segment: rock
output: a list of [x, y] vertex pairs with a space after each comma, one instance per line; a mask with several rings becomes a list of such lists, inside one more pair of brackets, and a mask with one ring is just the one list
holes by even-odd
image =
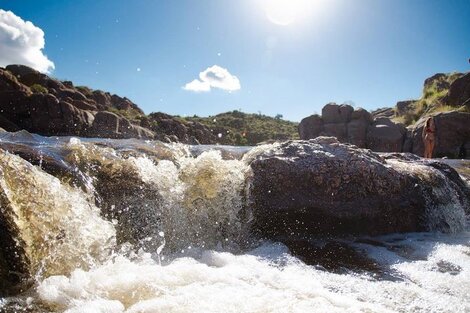
[[59, 178], [64, 181], [71, 182], [72, 185], [83, 187], [88, 183], [85, 178], [67, 164], [63, 162], [59, 159], [48, 153], [26, 144], [15, 143], [4, 141], [0, 141], [0, 151], [6, 151], [12, 154], [18, 155], [18, 156], [32, 164], [40, 167], [44, 171], [49, 174]]
[[48, 76], [37, 71], [27, 66], [21, 65], [9, 65], [5, 68], [14, 75], [15, 75], [18, 80], [23, 84], [29, 87], [35, 84], [40, 85], [48, 89], [51, 88], [58, 90], [66, 88], [62, 83], [54, 79], [49, 78]]
[[374, 119], [381, 118], [388, 118], [390, 119], [394, 117], [395, 115], [395, 111], [392, 109], [394, 108], [381, 108], [371, 112], [371, 114]]
[[[465, 146], [470, 143], [470, 113], [452, 111], [450, 112], [444, 112], [433, 115], [436, 126], [436, 143], [434, 153], [434, 157], [444, 157], [455, 158], [462, 157], [462, 150], [465, 150]], [[424, 144], [422, 138], [423, 127], [427, 117], [423, 117], [414, 126], [412, 130], [412, 152], [419, 155], [423, 155], [424, 151]], [[470, 158], [470, 155], [464, 153], [463, 157]]]
[[312, 139], [318, 137], [323, 130], [323, 121], [321, 117], [315, 114], [305, 118], [301, 121], [298, 127], [299, 135], [300, 135], [300, 139], [305, 140]]
[[189, 139], [189, 140], [188, 144], [193, 145], [200, 145], [200, 143], [195, 136], [191, 136]]
[[470, 73], [468, 73], [463, 76], [457, 79], [450, 85], [448, 94], [447, 99], [447, 104], [453, 106], [460, 106], [465, 104], [469, 109], [470, 107]]
[[120, 117], [113, 113], [104, 111], [102, 112], [98, 112], [95, 117], [92, 127], [90, 130], [90, 135], [98, 137], [103, 137], [116, 138], [119, 131], [119, 123]]
[[159, 112], [152, 113], [148, 116], [148, 120], [142, 120], [151, 130], [155, 132], [160, 140], [166, 140], [165, 137], [170, 138], [172, 142], [190, 143], [190, 138], [193, 137], [201, 144], [213, 144], [217, 142], [215, 135], [208, 128], [197, 122], [186, 122], [167, 114]]
[[132, 138], [153, 139], [155, 136], [153, 132], [137, 125], [132, 124], [130, 121], [111, 112], [104, 111], [100, 111], [94, 116], [94, 120], [92, 126], [89, 130], [87, 135], [93, 137], [116, 138]]
[[58, 91], [58, 98], [62, 99], [69, 98], [74, 100], [85, 101], [87, 100], [86, 96], [77, 90], [73, 89], [62, 89]]
[[5, 131], [14, 132], [20, 130], [21, 128], [16, 125], [6, 118], [1, 114], [0, 115], [0, 126]]
[[[114, 246], [114, 230], [113, 225], [100, 218], [98, 208], [86, 200], [86, 195], [78, 189], [74, 189], [17, 156], [4, 151], [0, 149], [0, 217], [0, 267], [1, 287], [6, 287], [6, 290], [0, 290], [0, 293], [8, 292], [13, 293], [25, 290], [21, 287], [35, 282], [35, 275], [42, 275], [46, 277], [54, 275], [67, 275], [77, 267], [87, 269], [95, 261], [101, 260], [109, 254], [106, 250]], [[82, 238], [81, 244], [77, 245], [77, 238]], [[12, 289], [16, 284], [19, 288]], [[90, 229], [96, 231], [91, 234]]]
[[338, 105], [334, 103], [330, 103], [326, 105], [325, 105], [322, 110], [322, 118], [325, 124], [328, 123], [346, 123], [350, 121], [351, 115], [354, 110], [352, 106], [343, 104], [344, 105]]
[[110, 99], [113, 107], [120, 110], [128, 110], [132, 109], [138, 112], [139, 114], [144, 115], [144, 113], [137, 105], [133, 103], [128, 99], [126, 97], [122, 98], [116, 95], [112, 95]]
[[401, 152], [406, 132], [406, 129], [403, 125], [392, 122], [389, 118], [377, 118], [368, 128], [366, 140], [367, 140], [367, 148], [379, 152]]
[[73, 82], [71, 81], [62, 81], [62, 83], [65, 87], [70, 89], [74, 88]]
[[367, 141], [366, 138], [367, 131], [369, 124], [369, 122], [365, 119], [355, 119], [351, 120], [347, 125], [347, 137], [346, 141], [361, 148], [366, 148]]
[[347, 140], [347, 132], [348, 128], [346, 123], [325, 123], [324, 125], [324, 129], [322, 133], [322, 135], [327, 136], [331, 136], [336, 137], [339, 141], [343, 142]]
[[94, 90], [92, 93], [92, 99], [94, 99], [97, 104], [103, 109], [107, 107], [108, 107], [112, 106], [111, 99], [111, 97], [109, 93], [106, 93], [100, 90]]
[[[357, 234], [376, 235], [397, 232], [407, 232], [437, 230], [452, 231], [464, 228], [463, 222], [457, 222], [465, 212], [469, 212], [469, 190], [453, 169], [443, 164], [421, 160], [410, 161], [392, 157], [387, 160], [368, 150], [359, 149], [353, 146], [341, 144], [334, 138], [319, 137], [308, 141], [290, 141], [276, 145], [253, 156], [250, 165], [252, 169], [251, 187], [249, 198], [254, 216], [254, 231], [264, 237], [281, 241], [306, 239], [319, 236], [324, 237]], [[449, 207], [456, 211], [449, 211]]]
[[72, 102], [71, 102], [76, 108], [84, 110], [96, 111], [97, 109], [96, 105], [88, 103], [88, 102], [81, 100], [72, 100]]
[[396, 106], [396, 110], [395, 115], [403, 115], [407, 113], [409, 111], [413, 109], [413, 105], [415, 104], [416, 100], [407, 100], [405, 101], [401, 101], [397, 102]]
[[5, 70], [0, 68], [0, 91], [15, 91], [20, 92], [25, 94], [29, 94], [31, 93], [30, 89], [26, 86], [20, 83], [15, 76], [8, 71]]
[[412, 127], [407, 127], [404, 141], [402, 151], [406, 153], [409, 153], [413, 151], [413, 131]]
[[423, 88], [424, 91], [428, 90], [434, 87], [435, 87], [436, 91], [439, 92], [446, 90], [448, 90], [450, 86], [449, 79], [449, 74], [441, 73], [437, 73], [430, 77], [425, 80]]
[[362, 120], [370, 124], [371, 123], [373, 122], [373, 118], [371, 114], [366, 110], [362, 108], [356, 108], [351, 114], [351, 120]]

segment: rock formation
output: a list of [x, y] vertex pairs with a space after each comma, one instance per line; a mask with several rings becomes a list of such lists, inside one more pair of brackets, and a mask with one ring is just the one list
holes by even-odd
[[401, 154], [381, 156], [368, 150], [341, 143], [332, 137], [320, 137], [307, 141], [291, 141], [276, 145], [254, 156], [251, 165], [253, 172], [252, 186], [250, 195], [255, 217], [257, 231], [263, 235], [276, 240], [304, 239], [314, 234], [329, 236], [357, 234], [383, 234], [393, 232], [410, 232], [437, 229], [446, 231], [464, 226], [452, 224], [456, 221], [446, 216], [448, 210], [455, 210], [457, 215], [470, 212], [470, 195], [468, 189], [455, 171], [444, 164]]
[[354, 110], [352, 106], [348, 105], [338, 105], [334, 103], [329, 103], [322, 109], [322, 116], [314, 115], [303, 119], [299, 125], [299, 130], [300, 138], [304, 140], [312, 139], [321, 136], [334, 136], [341, 142], [348, 142], [362, 148], [368, 148], [375, 151], [390, 152], [401, 152], [406, 132], [405, 127], [386, 118], [377, 118], [373, 120], [372, 114], [361, 108]]

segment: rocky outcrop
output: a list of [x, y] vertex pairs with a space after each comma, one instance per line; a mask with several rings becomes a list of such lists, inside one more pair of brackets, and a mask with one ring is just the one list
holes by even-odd
[[217, 138], [210, 129], [198, 122], [184, 121], [164, 113], [158, 112], [156, 113], [151, 113], [146, 121], [142, 125], [149, 128], [157, 134], [161, 134], [157, 139], [164, 141], [170, 140], [171, 141], [178, 141], [184, 143], [193, 144], [197, 143], [204, 144], [212, 144], [217, 142]]
[[450, 85], [449, 90], [446, 101], [448, 105], [453, 106], [459, 106], [466, 105], [466, 107], [470, 109], [470, 73], [468, 73], [463, 76], [457, 79]]
[[315, 114], [310, 116], [303, 119], [302, 120], [298, 127], [299, 133], [301, 139], [312, 139], [318, 136], [323, 130], [323, 120], [320, 115]]
[[63, 136], [70, 135], [86, 137], [135, 138], [153, 139], [155, 135], [152, 131], [135, 124], [126, 118], [110, 112], [107, 110], [117, 110], [121, 112], [132, 112], [132, 114], [144, 114], [141, 110], [127, 98], [123, 98], [100, 91], [94, 91], [85, 87], [75, 88], [71, 82], [61, 82], [26, 66], [20, 65], [10, 65], [4, 69], [0, 69], [0, 126], [9, 131], [16, 131], [21, 129], [47, 136]]
[[[444, 112], [433, 115], [436, 127], [436, 144], [434, 154], [435, 157], [465, 158], [470, 158], [470, 151], [468, 151], [470, 144], [470, 113], [452, 111], [450, 112]], [[422, 155], [424, 151], [424, 146], [422, 136], [423, 127], [427, 117], [423, 117], [411, 129], [410, 139], [411, 144], [407, 151], [420, 155]]]
[[[330, 236], [357, 234], [382, 234], [394, 232], [424, 231], [434, 229], [452, 231], [464, 226], [455, 222], [454, 216], [469, 211], [469, 191], [454, 170], [442, 163], [426, 161], [416, 157], [398, 154], [384, 157], [372, 152], [341, 143], [334, 138], [320, 137], [309, 141], [290, 141], [277, 145], [254, 156], [251, 165], [253, 176], [251, 183], [250, 199], [255, 217], [255, 229], [264, 236], [277, 240], [305, 239], [315, 235]], [[456, 211], [449, 212], [449, 207]]]
[[338, 105], [333, 103], [329, 103], [323, 108], [321, 117], [317, 115], [313, 115], [302, 120], [299, 126], [299, 130], [300, 138], [304, 140], [312, 139], [321, 136], [331, 136], [335, 137], [341, 142], [348, 142], [362, 148], [368, 148], [375, 151], [388, 152], [401, 152], [406, 130], [402, 125], [394, 123], [389, 118], [379, 117], [373, 118], [372, 114], [361, 108], [354, 110], [350, 105]]
[[366, 147], [374, 151], [381, 152], [401, 152], [402, 150], [406, 132], [406, 129], [403, 125], [395, 123], [387, 118], [378, 118], [368, 127], [367, 132], [367, 142]]
[[394, 108], [379, 108], [381, 109], [377, 109], [371, 112], [372, 117], [375, 118], [393, 118], [395, 115], [395, 111], [392, 109]]

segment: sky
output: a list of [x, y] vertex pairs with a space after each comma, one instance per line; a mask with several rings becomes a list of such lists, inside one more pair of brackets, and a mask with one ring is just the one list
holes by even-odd
[[160, 111], [171, 114], [207, 116], [233, 110], [270, 115], [282, 114], [285, 119], [296, 121], [315, 113], [321, 113], [321, 108], [328, 102], [347, 103], [370, 110], [395, 105], [397, 101], [418, 98], [421, 94], [424, 79], [438, 72], [470, 72], [470, 0], [196, 0], [92, 0], [72, 1], [50, 0], [0, 0], [0, 67], [12, 63], [28, 64], [57, 78], [128, 97], [147, 113]]

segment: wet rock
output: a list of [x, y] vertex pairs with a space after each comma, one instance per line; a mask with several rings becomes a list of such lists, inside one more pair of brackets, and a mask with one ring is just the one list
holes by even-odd
[[[22, 286], [29, 286], [34, 281], [32, 277], [41, 277], [51, 275], [63, 275], [78, 267], [87, 268], [93, 260], [97, 260], [108, 255], [107, 247], [114, 245], [114, 229], [110, 224], [100, 218], [98, 209], [87, 202], [85, 194], [62, 183], [56, 178], [42, 171], [28, 162], [13, 154], [0, 149], [0, 219], [0, 275], [4, 289], [3, 293], [15, 293], [23, 291]], [[89, 228], [94, 229], [96, 233], [89, 232]], [[80, 245], [77, 245], [77, 238], [80, 238]]]
[[[253, 174], [251, 183], [250, 198], [255, 216], [256, 231], [263, 236], [281, 241], [287, 238], [309, 238], [313, 236], [334, 236], [348, 234], [367, 234], [372, 235], [396, 232], [407, 232], [440, 229], [447, 231], [464, 227], [458, 222], [454, 225], [454, 218], [447, 215], [455, 213], [446, 211], [453, 206], [457, 215], [469, 210], [469, 191], [453, 169], [443, 164], [427, 163], [421, 160], [411, 161], [390, 157], [386, 159], [370, 151], [339, 143], [335, 138], [319, 137], [309, 141], [291, 141], [277, 145], [257, 155], [251, 163]], [[429, 216], [435, 216], [434, 222], [430, 223]]]
[[292, 254], [299, 258], [304, 262], [309, 265], [319, 266], [329, 271], [342, 273], [346, 270], [357, 272], [364, 272], [380, 274], [382, 270], [376, 262], [366, 256], [366, 254], [354, 248], [345, 242], [332, 240], [322, 241], [312, 241], [302, 240], [296, 241], [294, 240], [290, 241], [288, 240], [282, 243], [287, 245]]

